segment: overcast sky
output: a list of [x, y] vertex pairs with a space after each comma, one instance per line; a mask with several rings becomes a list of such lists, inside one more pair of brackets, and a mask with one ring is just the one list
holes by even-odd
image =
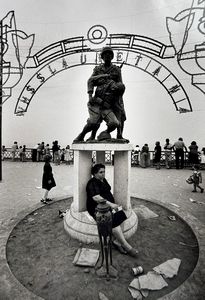
[[[31, 55], [33, 55], [48, 45], [67, 38], [78, 36], [86, 36], [89, 29], [95, 25], [102, 25], [107, 29], [108, 34], [119, 33], [141, 35], [155, 39], [167, 45], [171, 45], [166, 25], [166, 17], [174, 17], [181, 11], [191, 6], [192, 1], [186, 0], [102, 0], [77, 0], [73, 1], [67, 0], [0, 0], [1, 8], [0, 15], [1, 19], [11, 10], [15, 11], [17, 28], [24, 31], [29, 35], [35, 33], [35, 39]], [[15, 139], [21, 145], [26, 144], [29, 148], [42, 141], [50, 144], [57, 139], [62, 147], [72, 143], [72, 141], [82, 129], [86, 122], [88, 115], [86, 103], [88, 99], [86, 88], [87, 80], [92, 72], [93, 66], [86, 65], [66, 70], [48, 80], [38, 91], [33, 98], [24, 117], [18, 117], [13, 114], [17, 100], [25, 84], [36, 71], [26, 69], [21, 82], [12, 90], [12, 96], [3, 106], [3, 144], [10, 148]], [[163, 60], [163, 64], [176, 76], [186, 90], [192, 105], [193, 113], [180, 114], [176, 110], [169, 95], [159, 82], [146, 73], [138, 69], [125, 65], [122, 69], [123, 80], [126, 87], [124, 98], [127, 120], [125, 124], [124, 135], [133, 145], [148, 143], [152, 151], [155, 141], [159, 140], [163, 146], [168, 136], [173, 143], [182, 135], [187, 146], [195, 139], [201, 149], [205, 144], [204, 116], [205, 110], [205, 95], [191, 84], [191, 76], [182, 71], [177, 63], [176, 58], [167, 60]], [[196, 25], [191, 31], [189, 38], [189, 51], [193, 50], [196, 43], [201, 43], [205, 41], [205, 35], [199, 35]], [[175, 37], [181, 39], [181, 29], [176, 28]], [[198, 18], [193, 21], [197, 24]]]

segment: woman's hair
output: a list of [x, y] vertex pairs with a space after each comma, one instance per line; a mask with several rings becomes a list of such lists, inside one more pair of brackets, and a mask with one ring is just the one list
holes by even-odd
[[105, 165], [104, 165], [100, 163], [99, 164], [95, 164], [91, 169], [91, 174], [94, 175], [97, 173], [98, 173], [98, 172], [101, 168], [105, 169]]

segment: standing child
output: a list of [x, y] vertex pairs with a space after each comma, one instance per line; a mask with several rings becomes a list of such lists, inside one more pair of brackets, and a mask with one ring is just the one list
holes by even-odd
[[20, 161], [23, 161], [23, 149], [21, 145], [19, 148], [19, 155]]
[[15, 157], [18, 147], [18, 143], [15, 141], [11, 148], [12, 157], [12, 161], [16, 160], [15, 159]]
[[23, 145], [22, 152], [22, 162], [25, 162], [26, 160], [26, 145]]
[[169, 138], [166, 139], [166, 144], [164, 146], [165, 156], [165, 160], [166, 168], [169, 169], [171, 168], [172, 160], [172, 152], [173, 146], [170, 142]]
[[51, 189], [56, 186], [56, 184], [53, 176], [52, 169], [51, 164], [50, 166], [50, 161], [51, 157], [49, 155], [45, 155], [45, 159], [44, 157], [45, 162], [43, 170], [42, 187], [44, 190], [45, 188], [45, 193], [43, 199], [41, 201], [42, 203], [47, 204], [48, 201], [52, 201], [50, 200], [52, 199], [48, 198], [48, 194]]
[[67, 165], [68, 163], [68, 165], [72, 163], [71, 151], [73, 150], [70, 150], [70, 146], [68, 145], [67, 144], [65, 151], [65, 161]]
[[198, 184], [201, 183], [202, 183], [202, 175], [200, 171], [199, 172], [199, 167], [198, 165], [194, 165], [193, 168], [193, 174], [186, 180], [188, 184], [193, 183], [194, 189], [192, 192], [197, 192], [197, 186], [200, 190], [202, 194], [204, 191], [204, 189]]

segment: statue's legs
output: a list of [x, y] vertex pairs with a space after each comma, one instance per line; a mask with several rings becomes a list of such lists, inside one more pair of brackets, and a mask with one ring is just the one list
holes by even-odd
[[118, 108], [116, 111], [115, 109], [115, 114], [119, 122], [119, 126], [117, 128], [117, 139], [123, 139], [123, 135], [124, 123], [126, 119], [126, 117], [122, 111], [121, 112]]
[[96, 135], [98, 128], [99, 130], [100, 124], [95, 124], [94, 126], [93, 124], [93, 129], [92, 129], [90, 137], [85, 141], [88, 141], [95, 140]]
[[101, 112], [99, 106], [92, 105], [88, 103], [88, 107], [89, 117], [87, 121], [87, 123], [84, 127], [82, 131], [74, 140], [74, 142], [83, 141], [84, 141], [84, 138], [87, 133], [92, 131], [91, 137], [95, 138], [96, 133], [102, 121]]
[[111, 137], [110, 133], [116, 129], [119, 125], [119, 122], [117, 118], [111, 109], [106, 109], [102, 110], [102, 117], [105, 121], [107, 126], [107, 129], [105, 131], [101, 132], [99, 136], [98, 135], [98, 140], [103, 140], [110, 139]]
[[121, 121], [121, 123], [117, 128], [117, 139], [122, 139], [123, 138], [122, 135], [123, 130], [124, 126], [124, 122], [122, 123]]
[[92, 131], [93, 127], [93, 125], [89, 123], [87, 123], [84, 127], [82, 131], [74, 140], [74, 142], [79, 141], [83, 141], [85, 136], [88, 132]]
[[116, 113], [116, 116], [119, 121], [119, 126], [117, 128], [117, 134], [116, 138], [124, 141], [128, 143], [130, 141], [127, 139], [123, 138], [123, 135], [124, 123], [126, 119], [125, 115], [120, 112]]

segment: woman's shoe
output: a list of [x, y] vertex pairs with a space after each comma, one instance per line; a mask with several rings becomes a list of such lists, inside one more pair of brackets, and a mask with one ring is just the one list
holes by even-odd
[[112, 241], [112, 244], [116, 250], [117, 250], [122, 254], [127, 254], [127, 251], [119, 244], [114, 241]]
[[127, 254], [133, 257], [137, 257], [139, 253], [136, 249], [132, 248], [129, 250], [127, 250]]
[[41, 199], [41, 201], [43, 204], [47, 204], [46, 200], [45, 199]]
[[66, 214], [65, 210], [64, 212], [60, 210], [59, 211], [59, 217], [62, 218], [66, 215]]
[[48, 202], [52, 201], [52, 199], [48, 198], [46, 198], [47, 203]]

